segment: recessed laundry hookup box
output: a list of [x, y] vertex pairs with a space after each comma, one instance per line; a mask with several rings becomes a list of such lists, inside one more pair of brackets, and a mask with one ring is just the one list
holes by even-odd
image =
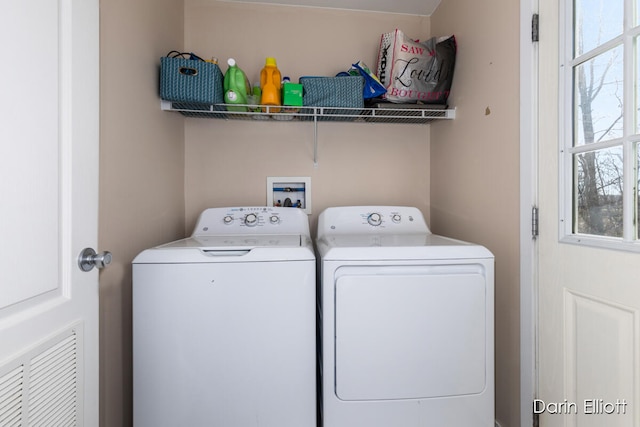
[[311, 181], [310, 177], [267, 177], [267, 206], [301, 208], [306, 214], [311, 214]]

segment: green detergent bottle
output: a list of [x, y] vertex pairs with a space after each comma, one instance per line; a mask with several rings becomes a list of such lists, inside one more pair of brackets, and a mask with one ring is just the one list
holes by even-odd
[[[248, 102], [247, 95], [251, 93], [251, 89], [247, 78], [245, 74], [237, 65], [235, 59], [229, 57], [227, 73], [225, 73], [223, 86], [225, 91], [224, 100], [226, 104], [247, 104]], [[228, 106], [227, 111], [235, 111], [246, 112], [248, 107], [243, 106]]]

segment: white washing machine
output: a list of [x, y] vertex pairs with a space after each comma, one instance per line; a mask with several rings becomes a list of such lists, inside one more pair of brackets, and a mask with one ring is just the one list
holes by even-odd
[[317, 246], [320, 262], [320, 274], [318, 314], [320, 329], [321, 413], [324, 427], [431, 427], [494, 427], [494, 257], [485, 247], [431, 234], [419, 210], [413, 207], [357, 206], [329, 208], [319, 216]]
[[191, 237], [143, 251], [133, 260], [133, 368], [134, 426], [141, 427], [211, 426], [216, 427], [316, 427], [316, 367], [315, 282], [316, 266], [307, 215], [295, 208], [240, 207], [207, 209], [201, 214]]

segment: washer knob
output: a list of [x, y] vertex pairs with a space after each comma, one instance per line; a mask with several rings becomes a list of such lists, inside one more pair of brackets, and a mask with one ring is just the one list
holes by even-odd
[[278, 216], [274, 215], [273, 214], [270, 218], [270, 223], [273, 224], [278, 224], [280, 222], [280, 218]]
[[395, 223], [400, 223], [401, 221], [401, 215], [399, 214], [393, 214], [392, 217], [392, 221]]
[[252, 227], [258, 224], [258, 217], [257, 215], [253, 213], [250, 213], [245, 216], [245, 221], [244, 221], [246, 226]]
[[233, 217], [229, 215], [228, 215], [223, 218], [223, 221], [225, 225], [229, 225], [233, 223]]
[[382, 220], [382, 218], [380, 214], [376, 213], [372, 213], [368, 216], [367, 220], [370, 225], [374, 226], [378, 226], [381, 224]]

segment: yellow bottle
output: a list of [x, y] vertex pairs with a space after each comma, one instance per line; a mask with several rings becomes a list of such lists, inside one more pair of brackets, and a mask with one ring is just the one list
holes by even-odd
[[[262, 69], [260, 77], [260, 84], [262, 91], [261, 100], [261, 104], [270, 106], [273, 105], [278, 106], [282, 104], [281, 99], [281, 74], [277, 67], [275, 58], [269, 57], [266, 60], [265, 67]], [[269, 108], [269, 112], [275, 113], [280, 112], [280, 108]]]

